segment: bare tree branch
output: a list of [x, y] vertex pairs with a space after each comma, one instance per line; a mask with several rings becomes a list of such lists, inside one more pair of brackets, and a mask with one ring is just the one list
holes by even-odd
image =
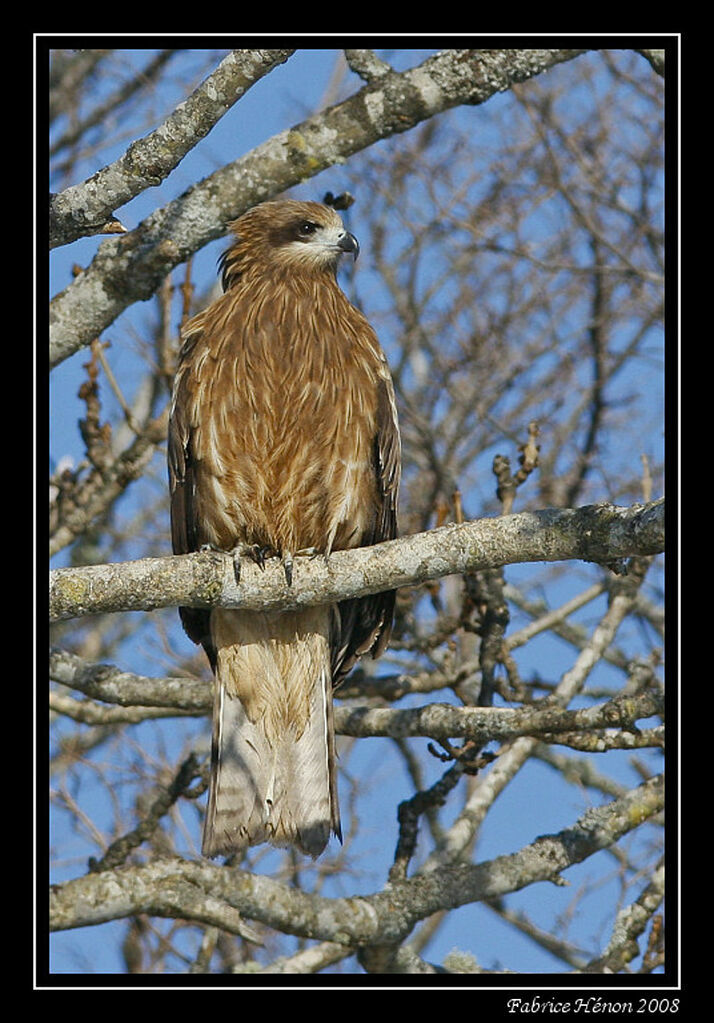
[[88, 180], [52, 196], [50, 202], [50, 248], [69, 243], [84, 235], [98, 233], [108, 233], [107, 222], [111, 223], [114, 211], [147, 188], [158, 185], [248, 89], [276, 66], [286, 61], [295, 50], [236, 50], [231, 52], [216, 69], [156, 130], [131, 145], [120, 159], [98, 171]]
[[[335, 725], [337, 733], [354, 737], [386, 736], [397, 738], [428, 736], [441, 741], [456, 737], [472, 739], [478, 743], [511, 740], [520, 736], [538, 736], [551, 743], [586, 746], [591, 753], [615, 746], [612, 733], [604, 734], [605, 729], [621, 729], [632, 736], [631, 743], [621, 739], [618, 745], [664, 745], [661, 730], [650, 730], [644, 735], [636, 730], [637, 720], [664, 713], [664, 700], [662, 692], [647, 690], [634, 696], [619, 696], [595, 706], [578, 710], [568, 710], [556, 705], [538, 705], [516, 708], [456, 706], [448, 704], [430, 704], [419, 708], [395, 709], [382, 707], [348, 706], [335, 708]], [[50, 654], [50, 677], [97, 699], [124, 707], [160, 708], [205, 715], [212, 710], [212, 688], [210, 683], [193, 679], [147, 678], [124, 672], [110, 665], [88, 664], [69, 652], [55, 649]], [[92, 702], [88, 719], [93, 723], [100, 706]], [[68, 713], [63, 704], [58, 704], [57, 710]]]
[[243, 157], [216, 172], [146, 219], [140, 226], [117, 241], [104, 241], [91, 265], [52, 301], [50, 308], [50, 366], [54, 366], [97, 337], [129, 304], [150, 298], [168, 271], [224, 232], [226, 223], [254, 204], [288, 188], [384, 138], [406, 130], [437, 113], [461, 104], [479, 104], [498, 92], [585, 52], [581, 50], [513, 50], [491, 51], [446, 50], [407, 72], [387, 74], [346, 100], [273, 137]]
[[112, 665], [91, 663], [66, 650], [54, 648], [50, 651], [49, 666], [49, 679], [76, 690], [93, 699], [126, 707], [136, 706], [166, 708], [172, 707], [197, 712], [209, 712], [212, 706], [212, 688], [210, 683], [191, 678], [151, 678], [124, 671]]
[[638, 49], [636, 51], [646, 58], [652, 67], [661, 77], [665, 77], [665, 49]]
[[664, 861], [661, 859], [650, 881], [636, 900], [622, 909], [618, 914], [613, 927], [610, 942], [602, 955], [590, 961], [582, 970], [586, 973], [617, 973], [640, 952], [637, 939], [644, 931], [648, 923], [661, 904], [664, 897], [665, 881]]
[[[439, 870], [444, 864], [456, 861], [470, 845], [493, 801], [525, 764], [538, 745], [538, 740], [529, 736], [523, 736], [510, 742], [500, 754], [490, 771], [478, 780], [461, 813], [426, 861], [423, 870]], [[570, 669], [563, 674], [552, 696], [553, 703], [565, 708], [575, 696], [583, 690], [586, 681], [608, 647], [634, 604], [638, 586], [642, 582], [643, 573], [637, 565], [632, 586], [627, 586], [623, 579], [617, 586], [605, 614], [598, 623]]]
[[53, 556], [85, 532], [97, 518], [101, 517], [133, 481], [141, 477], [154, 455], [157, 447], [165, 439], [168, 420], [168, 405], [158, 418], [149, 422], [139, 435], [134, 438], [126, 449], [100, 466], [93, 465], [88, 475], [75, 482], [69, 483], [61, 494], [63, 500], [61, 516], [57, 506], [50, 506], [52, 529], [50, 537], [49, 554]]
[[370, 83], [392, 72], [390, 65], [378, 57], [373, 50], [365, 49], [345, 49], [344, 54], [350, 69], [362, 78], [365, 82]]
[[[634, 730], [636, 721], [664, 712], [664, 699], [660, 694], [646, 693], [634, 698], [617, 698], [602, 704], [582, 710], [568, 710], [557, 707], [496, 708], [492, 707], [456, 707], [446, 704], [430, 704], [423, 707], [400, 710], [388, 708], [337, 708], [335, 718], [337, 730], [342, 734], [354, 736], [381, 736], [404, 737], [425, 736], [447, 739], [453, 737], [471, 738], [479, 745], [493, 740], [508, 741], [520, 736], [546, 735], [549, 742], [558, 742], [558, 734], [582, 729], [589, 731], [616, 727]], [[596, 742], [591, 752], [597, 749]]]
[[322, 942], [317, 945], [306, 948], [289, 957], [280, 957], [272, 961], [268, 967], [256, 971], [254, 963], [250, 963], [245, 969], [236, 971], [240, 972], [279, 974], [309, 974], [316, 973], [331, 965], [344, 959], [352, 954], [352, 950], [347, 946], [338, 942]]
[[323, 558], [301, 558], [293, 585], [288, 587], [278, 558], [261, 570], [248, 559], [242, 559], [240, 583], [236, 583], [232, 556], [216, 551], [114, 564], [55, 569], [50, 574], [50, 617], [52, 621], [109, 611], [146, 610], [172, 606], [210, 607], [219, 606], [259, 610], [285, 610], [334, 602], [435, 579], [514, 563], [579, 559], [606, 564], [619, 563], [623, 558], [660, 553], [664, 550], [664, 499], [648, 504], [625, 508], [604, 504], [572, 509], [550, 509], [455, 524], [362, 549], [333, 552], [327, 564]]
[[434, 912], [504, 895], [540, 881], [558, 879], [564, 870], [612, 844], [662, 809], [664, 790], [663, 777], [658, 775], [602, 807], [588, 809], [576, 823], [558, 834], [541, 836], [518, 852], [475, 865], [452, 866], [391, 884], [388, 890], [370, 895], [333, 899], [311, 894], [264, 876], [201, 862], [186, 862], [177, 858], [159, 859], [145, 865], [89, 874], [51, 887], [50, 893], [51, 931], [94, 925], [141, 913], [193, 920], [223, 926], [228, 910], [291, 934], [355, 947], [372, 945], [399, 946], [418, 922]]

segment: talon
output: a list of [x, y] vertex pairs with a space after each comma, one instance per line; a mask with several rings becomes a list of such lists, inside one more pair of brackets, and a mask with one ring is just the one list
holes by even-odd
[[280, 552], [270, 545], [265, 545], [253, 544], [246, 548], [245, 553], [252, 558], [257, 565], [264, 571], [267, 558], [281, 557]]
[[237, 585], [240, 583], [241, 575], [241, 557], [244, 552], [244, 547], [240, 544], [230, 552], [232, 557], [234, 578]]
[[240, 580], [241, 572], [240, 560], [244, 557], [251, 558], [263, 571], [265, 567], [265, 558], [270, 549], [256, 544], [244, 544], [240, 543], [230, 552], [233, 559], [234, 574], [237, 584]]
[[278, 552], [272, 547], [268, 545], [252, 544], [238, 544], [231, 552], [233, 559], [234, 573], [237, 584], [240, 580], [241, 570], [240, 565], [240, 561], [242, 557], [250, 558], [264, 572], [267, 558], [279, 556]]
[[293, 561], [292, 556], [289, 552], [283, 555], [283, 567], [287, 586], [289, 587], [292, 585], [293, 571]]
[[245, 544], [240, 547], [240, 551], [242, 556], [249, 558], [263, 570], [265, 569], [265, 563], [266, 557], [271, 556], [273, 552], [271, 548], [267, 546], [256, 544]]

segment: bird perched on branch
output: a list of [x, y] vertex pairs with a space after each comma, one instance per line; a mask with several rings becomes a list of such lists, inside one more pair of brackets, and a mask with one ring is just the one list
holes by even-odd
[[[231, 224], [236, 239], [221, 259], [223, 295], [186, 325], [174, 386], [168, 441], [173, 550], [182, 554], [207, 546], [256, 558], [280, 556], [290, 585], [295, 555], [359, 547], [395, 537], [400, 465], [400, 443], [393, 386], [384, 354], [368, 321], [348, 300], [335, 280], [340, 256], [359, 254], [359, 245], [333, 208], [316, 202], [285, 200], [262, 203]], [[190, 639], [203, 645], [215, 676], [211, 778], [202, 849], [205, 856], [231, 853], [262, 842], [294, 846], [314, 857], [323, 851], [332, 832], [340, 838], [331, 693], [362, 654], [380, 655], [390, 638], [395, 594], [391, 591], [328, 606], [281, 613], [180, 608], [181, 620]]]

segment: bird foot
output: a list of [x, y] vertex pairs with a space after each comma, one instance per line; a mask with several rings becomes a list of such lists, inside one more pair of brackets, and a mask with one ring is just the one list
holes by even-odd
[[[286, 581], [288, 587], [292, 586], [294, 561], [294, 557], [305, 557], [314, 558], [323, 553], [314, 547], [303, 548], [295, 552], [285, 552], [281, 553], [270, 546], [255, 544], [239, 544], [231, 552], [233, 559], [234, 571], [236, 583], [240, 583], [240, 566], [241, 558], [248, 557], [264, 571], [266, 559], [274, 557], [280, 557], [282, 563]], [[328, 557], [326, 552], [324, 555], [326, 562]]]
[[[295, 552], [294, 557], [304, 557], [313, 560], [318, 557], [323, 556], [326, 564], [328, 563], [329, 555], [327, 551], [324, 552], [313, 546], [302, 548]], [[287, 585], [291, 585], [292, 573], [292, 557], [291, 559], [291, 565], [290, 578]]]
[[294, 557], [309, 557], [313, 558], [319, 555], [320, 552], [314, 547], [300, 549], [293, 554], [292, 552], [285, 552], [281, 555], [286, 582], [288, 587], [292, 586], [293, 574]]
[[295, 556], [315, 558], [321, 553], [315, 546], [311, 547], [303, 548], [295, 552]]
[[287, 586], [291, 588], [293, 575], [293, 556], [289, 551], [282, 554], [282, 562]]
[[231, 552], [236, 583], [240, 583], [240, 578], [241, 570], [240, 566], [241, 558], [245, 557], [249, 558], [258, 565], [261, 570], [265, 571], [265, 563], [267, 558], [278, 556], [278, 553], [270, 546], [255, 544], [238, 544]]

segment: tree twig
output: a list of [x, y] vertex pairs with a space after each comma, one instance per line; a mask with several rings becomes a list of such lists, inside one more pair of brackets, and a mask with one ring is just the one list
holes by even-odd
[[140, 845], [152, 835], [158, 826], [160, 820], [170, 809], [180, 796], [186, 793], [194, 778], [200, 777], [201, 773], [195, 753], [191, 753], [180, 766], [178, 772], [167, 787], [162, 789], [152, 804], [148, 813], [134, 829], [111, 844], [101, 859], [90, 858], [89, 867], [91, 872], [98, 873], [113, 869], [124, 863], [132, 850]]

